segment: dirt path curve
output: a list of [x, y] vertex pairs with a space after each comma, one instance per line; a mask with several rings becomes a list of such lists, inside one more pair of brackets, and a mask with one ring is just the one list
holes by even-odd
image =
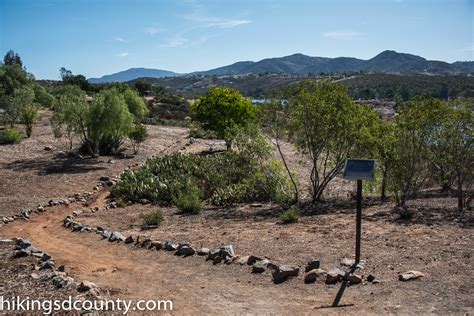
[[[68, 272], [76, 279], [92, 281], [101, 287], [115, 290], [117, 297], [131, 299], [168, 299], [173, 301], [175, 311], [181, 314], [239, 314], [243, 313], [262, 314], [277, 314], [286, 313], [307, 314], [312, 312], [314, 306], [330, 300], [329, 292], [322, 296], [309, 295], [306, 299], [301, 296], [301, 291], [290, 291], [291, 287], [272, 285], [267, 274], [264, 279], [249, 274], [242, 267], [235, 265], [228, 266], [222, 265], [214, 266], [200, 257], [181, 258], [162, 251], [157, 252], [134, 248], [101, 240], [99, 236], [93, 233], [73, 233], [62, 226], [62, 219], [74, 210], [74, 205], [49, 208], [43, 215], [32, 214], [30, 221], [18, 221], [4, 227], [3, 234], [7, 237], [21, 236], [30, 240], [39, 248], [53, 256], [59, 265], [65, 265]], [[98, 195], [95, 205], [102, 204], [107, 191]]]
[[[173, 301], [175, 311], [181, 314], [284, 314], [292, 313], [301, 314], [315, 313], [313, 307], [329, 303], [335, 294], [335, 290], [316, 296], [311, 287], [305, 286], [300, 280], [276, 286], [272, 283], [270, 274], [258, 275], [251, 275], [248, 267], [241, 267], [237, 265], [220, 265], [214, 266], [201, 257], [179, 258], [169, 253], [146, 251], [104, 241], [97, 235], [92, 233], [73, 233], [61, 226], [63, 218], [81, 207], [75, 204], [50, 208], [43, 214], [32, 214], [30, 221], [16, 221], [2, 228], [2, 237], [10, 238], [15, 237], [27, 238], [43, 251], [53, 256], [58, 265], [65, 265], [67, 270], [75, 279], [91, 281], [103, 288], [112, 289], [111, 293], [116, 297], [131, 299], [164, 299]], [[159, 151], [158, 155], [169, 154], [184, 148], [187, 140], [183, 137], [176, 137], [174, 141], [163, 150]], [[95, 205], [103, 206], [105, 194], [101, 194], [96, 198]]]

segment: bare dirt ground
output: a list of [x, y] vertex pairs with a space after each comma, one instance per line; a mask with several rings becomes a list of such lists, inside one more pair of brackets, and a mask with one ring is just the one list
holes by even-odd
[[[411, 223], [397, 221], [390, 211], [394, 204], [381, 204], [375, 199], [366, 199], [363, 220], [362, 253], [366, 263], [361, 273], [375, 275], [382, 283], [357, 285], [346, 288], [340, 304], [346, 307], [324, 308], [332, 303], [341, 285], [327, 285], [320, 281], [313, 284], [304, 284], [303, 275], [278, 285], [272, 282], [270, 273], [252, 274], [249, 266], [213, 264], [197, 256], [182, 258], [163, 251], [149, 251], [104, 241], [94, 233], [74, 233], [61, 226], [63, 217], [82, 207], [76, 204], [51, 208], [43, 214], [32, 214], [30, 221], [16, 221], [0, 228], [0, 237], [23, 236], [54, 257], [58, 265], [64, 264], [67, 270], [75, 279], [92, 281], [107, 291], [108, 296], [135, 299], [172, 299], [176, 314], [394, 314], [470, 314], [474, 310], [473, 229], [455, 211], [456, 200], [451, 197], [427, 197], [413, 201], [413, 205], [422, 205], [421, 214]], [[244, 205], [226, 209], [206, 209], [202, 214], [193, 216], [179, 214], [173, 208], [164, 208], [165, 223], [156, 230], [140, 231], [140, 215], [157, 207], [150, 205], [135, 205], [80, 215], [77, 219], [83, 223], [121, 231], [124, 235], [149, 236], [158, 240], [188, 241], [195, 247], [205, 246], [212, 249], [222, 244], [232, 244], [238, 255], [268, 256], [274, 262], [304, 267], [309, 258], [319, 258], [324, 269], [338, 266], [342, 257], [352, 257], [354, 244], [354, 202], [346, 198], [338, 198], [318, 207], [305, 207], [300, 222], [283, 226], [278, 220], [279, 208], [271, 204], [256, 208]], [[109, 157], [102, 157], [95, 161], [58, 158], [57, 152], [67, 147], [66, 143], [54, 140], [46, 120], [47, 112], [34, 130], [34, 137], [18, 145], [0, 147], [1, 179], [0, 214], [7, 215], [24, 207], [32, 207], [51, 198], [91, 190], [101, 175], [116, 175], [128, 166], [151, 156], [184, 149], [187, 153], [205, 147], [206, 140], [199, 140], [191, 146], [185, 146], [187, 131], [182, 128], [149, 126], [150, 136], [140, 154], [132, 159], [116, 159], [114, 164], [107, 163]], [[7, 250], [1, 251], [0, 290], [10, 293], [13, 286], [17, 295], [31, 294], [32, 283], [15, 280], [21, 261], [6, 259]], [[423, 279], [407, 282], [398, 282], [398, 272], [418, 270], [427, 274]], [[288, 155], [300, 174], [305, 172], [304, 163], [299, 163], [295, 152], [287, 150]], [[105, 191], [94, 201], [98, 206], [104, 203]], [[334, 185], [352, 189], [350, 184], [338, 180]], [[43, 151], [45, 145], [53, 145], [54, 151]], [[23, 282], [25, 287], [14, 285]]]

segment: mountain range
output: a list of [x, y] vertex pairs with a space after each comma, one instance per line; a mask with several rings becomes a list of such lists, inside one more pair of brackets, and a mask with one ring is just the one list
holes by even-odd
[[92, 83], [123, 82], [146, 77], [157, 78], [183, 76], [201, 76], [212, 75], [218, 76], [269, 73], [283, 73], [299, 75], [311, 73], [316, 74], [325, 73], [360, 72], [398, 74], [474, 74], [474, 61], [469, 61], [449, 63], [441, 61], [429, 60], [419, 56], [387, 50], [368, 60], [364, 60], [351, 57], [339, 57], [335, 58], [319, 57], [313, 57], [298, 53], [289, 56], [264, 59], [256, 62], [250, 61], [243, 61], [210, 70], [181, 74], [170, 71], [144, 68], [134, 68], [97, 78], [87, 79]]

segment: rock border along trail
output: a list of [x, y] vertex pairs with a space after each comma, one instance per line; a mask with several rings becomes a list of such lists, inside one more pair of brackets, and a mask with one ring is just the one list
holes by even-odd
[[[264, 275], [255, 276], [245, 272], [240, 265], [215, 265], [222, 260], [229, 260], [226, 256], [214, 255], [213, 264], [198, 261], [197, 257], [186, 259], [153, 251], [147, 251], [134, 247], [128, 247], [115, 243], [103, 242], [99, 236], [94, 234], [76, 234], [63, 227], [64, 218], [73, 215], [75, 208], [83, 208], [78, 202], [86, 203], [88, 208], [99, 209], [105, 206], [108, 192], [104, 187], [96, 186], [93, 191], [69, 200], [62, 199], [50, 200], [48, 204], [39, 206], [34, 212], [24, 208], [19, 215], [7, 216], [2, 227], [2, 237], [28, 239], [35, 246], [54, 258], [56, 265], [66, 267], [68, 275], [75, 279], [91, 281], [101, 289], [108, 289], [106, 293], [125, 299], [161, 299], [172, 300], [176, 311], [187, 313], [202, 313], [213, 314], [250, 312], [255, 313], [280, 313], [288, 308], [299, 313], [308, 313], [317, 302], [310, 290], [298, 284], [299, 291], [281, 291], [280, 286], [276, 286]], [[158, 154], [165, 154], [184, 147], [182, 138]], [[329, 292], [318, 296], [318, 301], [325, 297], [324, 301], [330, 300], [333, 294]], [[302, 300], [301, 290], [307, 294], [302, 296], [308, 298]], [[86, 201], [92, 198], [91, 202]]]
[[[244, 311], [255, 313], [279, 313], [289, 307], [301, 313], [309, 312], [310, 307], [302, 303], [300, 294], [290, 293], [280, 294], [280, 287], [267, 282], [261, 283], [261, 278], [255, 282], [250, 281], [244, 282], [238, 279], [234, 282], [237, 264], [229, 269], [226, 265], [216, 266], [202, 262], [196, 264], [197, 257], [186, 259], [154, 251], [145, 251], [139, 248], [125, 247], [121, 244], [101, 241], [100, 237], [94, 234], [76, 234], [63, 227], [63, 219], [72, 213], [75, 203], [67, 205], [58, 205], [50, 207], [41, 214], [32, 214], [28, 221], [18, 220], [3, 227], [3, 234], [11, 238], [18, 236], [32, 241], [34, 245], [55, 258], [57, 264], [66, 266], [70, 275], [78, 279], [91, 281], [100, 288], [107, 288], [121, 298], [132, 299], [165, 299], [173, 301], [176, 311], [194, 313], [206, 311], [219, 314], [225, 311]], [[104, 206], [108, 191], [102, 190], [88, 207]], [[170, 266], [181, 266], [179, 273], [172, 274], [169, 270]], [[192, 278], [202, 279], [202, 282], [187, 282]], [[242, 279], [249, 279], [249, 274], [243, 272]], [[250, 301], [256, 302], [251, 309], [247, 307]], [[210, 274], [207, 270], [209, 266], [216, 271]], [[326, 301], [332, 296], [327, 294]]]

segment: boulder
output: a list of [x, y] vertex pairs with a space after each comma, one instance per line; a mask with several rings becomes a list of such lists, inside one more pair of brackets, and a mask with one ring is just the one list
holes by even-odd
[[45, 210], [43, 206], [38, 206], [37, 209], [38, 212], [44, 212], [44, 210]]
[[343, 278], [343, 280], [348, 281], [350, 285], [358, 284], [362, 282], [362, 276], [355, 274], [351, 274], [349, 275], [345, 275]]
[[237, 259], [238, 261], [239, 256], [235, 256], [233, 257], [227, 257], [224, 262], [227, 264], [230, 264], [236, 261]]
[[209, 252], [208, 255], [207, 259], [210, 260], [214, 260], [219, 257], [220, 257], [220, 248], [216, 248], [218, 249], [215, 249]]
[[399, 276], [399, 280], [401, 281], [405, 281], [414, 280], [425, 276], [425, 274], [419, 271], [411, 270], [413, 271], [408, 271], [400, 274]]
[[43, 253], [40, 259], [42, 260], [40, 261], [47, 261], [52, 259], [53, 258], [49, 255], [45, 253]]
[[55, 266], [55, 264], [52, 260], [48, 260], [44, 262], [42, 262], [36, 266], [36, 269], [39, 270], [54, 270]]
[[128, 236], [124, 241], [125, 244], [130, 244], [134, 242], [134, 238], [132, 236]]
[[315, 268], [317, 269], [313, 269], [307, 272], [306, 273], [304, 281], [307, 284], [316, 282], [317, 279], [321, 277], [325, 277], [327, 275], [327, 271], [324, 270], [319, 268]]
[[194, 255], [196, 253], [195, 249], [188, 245], [185, 245], [178, 247], [177, 252], [176, 254], [178, 255], [189, 256]]
[[56, 276], [52, 278], [52, 282], [56, 289], [62, 288], [68, 284], [68, 280], [69, 278], [61, 276]]
[[[352, 259], [344, 257], [341, 261], [341, 265], [345, 266], [352, 267], [356, 264], [355, 259]], [[359, 269], [363, 269], [364, 267], [364, 263], [366, 263], [362, 260], [360, 260], [357, 265], [356, 268]]]
[[15, 258], [19, 258], [26, 257], [32, 254], [28, 251], [24, 249], [21, 249], [19, 250], [14, 251], [14, 253], [12, 257]]
[[148, 249], [153, 250], [157, 250], [157, 251], [162, 249], [163, 248], [163, 244], [159, 241], [151, 241], [148, 247]]
[[105, 230], [101, 232], [101, 237], [102, 235], [103, 239], [109, 239], [111, 237], [111, 233]]
[[224, 258], [229, 257], [234, 257], [235, 255], [235, 253], [232, 245], [228, 245], [224, 246], [221, 246], [220, 249], [220, 256]]
[[111, 234], [111, 235], [108, 240], [111, 242], [115, 242], [116, 241], [121, 242], [125, 241], [126, 238], [119, 232], [115, 231], [114, 230]]
[[143, 240], [139, 242], [139, 241], [137, 238], [137, 242], [139, 246], [143, 248], [147, 248], [151, 245], [152, 241], [152, 240], [148, 238], [144, 238]]
[[329, 270], [326, 276], [326, 284], [334, 284], [341, 280], [341, 279], [345, 274], [343, 271], [338, 268], [334, 268], [330, 270]]
[[264, 260], [260, 260], [254, 263], [252, 267], [252, 273], [263, 273], [269, 264], [270, 264], [270, 260], [266, 259], [262, 259]]
[[299, 268], [286, 265], [279, 265], [272, 274], [274, 283], [278, 284], [283, 282], [292, 277], [294, 277], [298, 276], [299, 272]]
[[263, 258], [251, 255], [248, 258], [247, 264], [249, 265], [253, 265], [254, 263], [258, 261], [263, 260]]
[[171, 251], [176, 251], [178, 247], [178, 245], [172, 243], [172, 241], [165, 241], [164, 246], [163, 245], [164, 250]]
[[32, 244], [31, 241], [30, 241], [26, 239], [19, 239], [17, 242], [17, 248], [20, 249], [24, 249], [29, 247], [33, 245]]
[[29, 209], [22, 209], [20, 212], [20, 216], [26, 219], [29, 219], [30, 217], [31, 210]]
[[320, 267], [320, 260], [311, 259], [307, 264], [305, 270], [305, 272], [308, 272], [312, 270], [319, 269]]
[[237, 260], [235, 262], [241, 265], [243, 265], [248, 264], [250, 256], [245, 256], [241, 257]]
[[203, 247], [199, 249], [197, 253], [200, 256], [205, 256], [209, 255], [210, 250], [207, 248]]
[[83, 212], [80, 210], [77, 210], [73, 211], [73, 216], [78, 216]]
[[105, 182], [110, 180], [111, 179], [107, 176], [101, 176], [99, 179], [99, 181]]
[[83, 230], [84, 226], [81, 223], [77, 222], [71, 222], [72, 231], [75, 232], [75, 231], [79, 231], [79, 232]]
[[44, 149], [46, 151], [52, 151], [53, 149], [53, 147], [48, 145], [49, 146], [45, 146]]

